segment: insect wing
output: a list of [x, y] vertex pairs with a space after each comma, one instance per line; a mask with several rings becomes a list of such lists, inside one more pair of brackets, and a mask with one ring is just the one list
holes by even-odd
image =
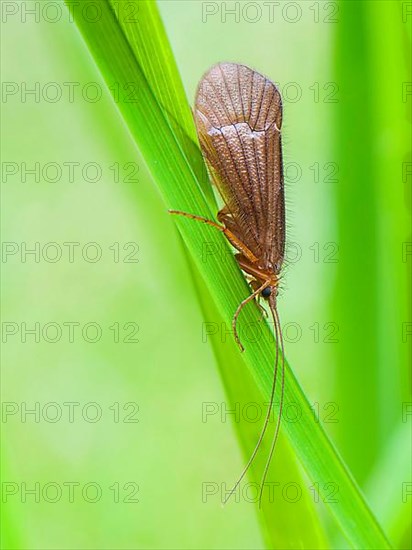
[[260, 267], [279, 272], [284, 257], [285, 233], [284, 189], [281, 144], [282, 106], [279, 92], [274, 84], [258, 73], [243, 65], [225, 63], [216, 65], [205, 74], [198, 87], [195, 106], [195, 119], [201, 147], [213, 180], [226, 205], [225, 211], [230, 218], [231, 229], [260, 261]]

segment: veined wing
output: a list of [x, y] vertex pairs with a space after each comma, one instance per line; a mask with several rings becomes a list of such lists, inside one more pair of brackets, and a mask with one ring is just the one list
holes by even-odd
[[231, 63], [222, 63], [211, 68], [200, 81], [196, 97], [195, 110], [195, 119], [201, 147], [213, 179], [230, 213], [237, 235], [257, 258], [261, 260], [261, 267], [279, 271], [284, 257], [285, 233], [284, 191], [281, 146], [282, 107], [280, 94], [274, 84], [258, 73], [245, 66]]

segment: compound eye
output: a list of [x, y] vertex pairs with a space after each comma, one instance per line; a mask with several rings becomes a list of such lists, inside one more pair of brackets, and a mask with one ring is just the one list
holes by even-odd
[[261, 295], [263, 298], [267, 298], [271, 295], [272, 289], [270, 287], [266, 287], [266, 288], [262, 290]]

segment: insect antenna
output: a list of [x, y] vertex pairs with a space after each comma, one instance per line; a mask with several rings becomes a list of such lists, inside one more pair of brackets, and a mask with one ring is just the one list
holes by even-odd
[[276, 347], [276, 354], [272, 386], [271, 394], [269, 403], [263, 427], [256, 445], [254, 450], [249, 459], [241, 474], [236, 482], [230, 491], [228, 496], [223, 500], [223, 505], [225, 505], [231, 497], [237, 488], [249, 469], [256, 456], [268, 426], [271, 412], [272, 411], [275, 393], [278, 368], [279, 345], [278, 344], [277, 330], [275, 317], [272, 309], [272, 313], [274, 320], [275, 325]]
[[[276, 349], [276, 363], [275, 371], [277, 370], [279, 345], [280, 343], [281, 353], [281, 391], [279, 405], [279, 410], [274, 434], [269, 455], [265, 467], [260, 486], [259, 499], [259, 508], [261, 508], [262, 498], [264, 485], [277, 442], [278, 438], [281, 421], [284, 397], [285, 371], [284, 349], [283, 338], [280, 322], [279, 315], [274, 301], [271, 296], [269, 303], [274, 322], [274, 326], [275, 336], [277, 344]], [[272, 391], [272, 399], [273, 397], [274, 391]]]

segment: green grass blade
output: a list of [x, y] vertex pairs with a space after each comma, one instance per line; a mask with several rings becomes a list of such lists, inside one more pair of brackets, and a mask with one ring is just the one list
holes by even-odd
[[[368, 55], [365, 4], [342, 2], [341, 6], [342, 18], [336, 39], [336, 73], [343, 99], [338, 105], [338, 117], [336, 125], [339, 129], [338, 140], [339, 163], [342, 185], [336, 186], [338, 211], [338, 239], [340, 250], [336, 289], [336, 307], [335, 318], [339, 326], [345, 329], [345, 339], [339, 343], [337, 378], [337, 401], [345, 415], [339, 427], [339, 441], [345, 458], [359, 481], [364, 480], [370, 465], [378, 454], [378, 385], [376, 377], [378, 358], [376, 326], [377, 312], [379, 305], [377, 293], [377, 278], [370, 275], [378, 272], [376, 242], [376, 204], [373, 157], [370, 147], [366, 147], [362, 156], [354, 153], [362, 144], [373, 142], [372, 120], [373, 116], [370, 101], [359, 102], [359, 96], [370, 97], [373, 93], [366, 59]], [[353, 306], [356, 302], [363, 304], [355, 323], [353, 317]], [[363, 407], [366, 386], [368, 390], [368, 406]], [[368, 216], [364, 215], [364, 204], [368, 204]], [[356, 284], [348, 284], [356, 275]], [[362, 445], [353, 445], [353, 441], [362, 441]]]
[[[337, 105], [336, 134], [336, 156], [340, 169], [340, 185], [335, 188], [340, 252], [337, 276], [334, 318], [345, 336], [337, 346], [337, 398], [343, 417], [339, 425], [339, 441], [343, 454], [359, 483], [366, 480], [372, 465], [382, 451], [399, 417], [399, 402], [410, 399], [409, 378], [411, 357], [402, 332], [411, 313], [408, 287], [409, 267], [402, 255], [403, 248], [410, 239], [410, 208], [406, 196], [408, 192], [402, 171], [410, 153], [407, 105], [402, 99], [403, 87], [410, 79], [410, 49], [402, 20], [402, 8], [399, 2], [341, 2], [339, 27], [336, 38], [335, 75], [340, 87], [340, 100]], [[383, 20], [386, 39], [382, 41]]]
[[412, 531], [411, 519], [412, 515], [412, 504], [410, 496], [411, 485], [410, 478], [410, 452], [412, 437], [409, 421], [401, 423], [398, 429], [392, 435], [383, 454], [373, 470], [367, 483], [366, 492], [376, 511], [377, 516], [387, 531], [397, 548], [406, 550], [410, 547]]
[[[328, 547], [319, 518], [316, 513], [312, 496], [305, 488], [305, 481], [296, 462], [296, 457], [282, 434], [279, 439], [277, 451], [266, 481], [273, 483], [273, 498], [269, 498], [267, 493], [264, 494], [262, 510], [258, 515], [264, 537], [269, 548], [282, 550], [286, 548], [299, 548], [311, 550]], [[243, 452], [243, 461], [239, 467], [238, 472], [234, 471], [231, 479], [224, 485], [229, 489], [253, 452], [260, 433], [262, 422], [247, 421], [249, 406], [253, 411], [261, 410], [263, 420], [266, 410], [265, 399], [254, 383], [243, 357], [239, 355], [238, 347], [230, 335], [222, 341], [220, 333], [213, 336], [209, 336], [228, 398], [227, 409], [236, 412], [232, 417]], [[199, 300], [205, 320], [213, 320], [213, 326], [223, 326], [224, 321], [209, 295], [205, 294], [200, 273], [188, 255], [188, 260], [191, 267]], [[250, 469], [248, 479], [257, 487], [260, 482], [266, 458], [270, 449], [270, 437], [263, 441], [260, 451]], [[301, 497], [297, 500], [285, 498], [282, 493], [289, 483], [302, 489]], [[243, 498], [250, 502], [256, 502], [258, 493], [252, 490], [243, 493], [240, 487], [232, 499]], [[296, 529], [296, 518], [299, 518], [299, 529]], [[273, 418], [272, 423], [277, 419]]]
[[[110, 4], [116, 12], [119, 24], [138, 64], [150, 86], [151, 90], [178, 140], [182, 145], [187, 154], [186, 158], [200, 183], [203, 191], [210, 202], [214, 204], [214, 197], [200, 151], [197, 145], [197, 138], [192, 119], [192, 115], [181, 80], [175, 77], [178, 73], [177, 66], [158, 11], [153, 2], [138, 1], [134, 3], [136, 10], [136, 17], [131, 16], [130, 4], [111, 0]], [[150, 33], [141, 31], [143, 24], [146, 29], [150, 29]]]
[[[151, 173], [163, 196], [166, 206], [211, 217], [212, 213], [188, 157], [189, 153], [174, 131], [172, 124], [146, 77], [145, 73], [107, 1], [101, 1], [102, 16], [98, 24], [85, 20], [80, 12], [76, 12], [75, 20], [109, 88], [116, 84], [118, 107], [135, 141], [143, 154]], [[356, 548], [386, 549], [390, 545], [350, 474], [320, 425], [315, 420], [309, 404], [289, 366], [287, 365], [285, 392], [286, 403], [296, 403], [302, 412], [302, 420], [293, 424], [283, 423], [283, 429], [311, 481], [319, 487], [320, 498], [324, 499], [349, 543]], [[185, 219], [176, 219], [182, 237], [214, 300], [218, 311], [228, 325], [235, 309], [248, 292], [247, 285], [233, 258], [222, 264], [218, 256], [210, 256], [207, 263], [202, 262], [202, 243], [209, 243], [217, 249], [227, 246], [221, 234], [201, 224], [197, 224]], [[259, 389], [267, 400], [270, 393], [274, 353], [274, 347], [269, 327], [262, 323], [260, 341], [249, 345], [244, 355], [244, 359]], [[240, 327], [246, 323], [257, 323], [259, 314], [256, 308], [251, 305], [242, 316]], [[153, 20], [139, 20], [139, 32], [146, 35], [148, 49], [151, 36], [156, 30], [151, 27]], [[129, 82], [135, 82], [138, 92], [138, 100], [131, 104], [125, 90]], [[328, 502], [330, 483], [334, 483], [338, 488], [338, 502]], [[152, 10], [156, 7], [149, 2], [146, 6]]]

